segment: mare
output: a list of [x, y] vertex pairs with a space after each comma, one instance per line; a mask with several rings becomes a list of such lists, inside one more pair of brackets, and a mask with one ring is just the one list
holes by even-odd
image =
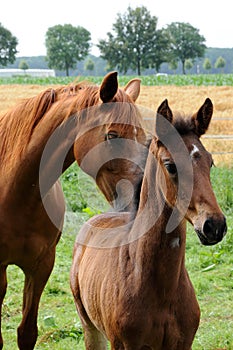
[[71, 272], [71, 286], [77, 310], [83, 326], [86, 350], [106, 349], [106, 338], [110, 341], [112, 350], [190, 350], [199, 324], [200, 312], [194, 289], [188, 275], [185, 264], [186, 219], [192, 224], [202, 244], [211, 245], [221, 241], [226, 232], [226, 220], [217, 202], [210, 183], [210, 168], [213, 163], [211, 155], [204, 147], [199, 137], [206, 132], [212, 115], [213, 107], [211, 99], [207, 99], [198, 111], [190, 118], [174, 118], [166, 99], [158, 109], [156, 119], [156, 135], [151, 141], [141, 188], [139, 206], [134, 220], [128, 213], [106, 213], [95, 216], [83, 225], [75, 242]]
[[[141, 159], [146, 160], [145, 154], [140, 155], [140, 147], [136, 145], [131, 155], [132, 159], [121, 159], [118, 151], [118, 158], [114, 159], [116, 149], [119, 145], [113, 141], [122, 140], [144, 143], [146, 136], [141, 126], [140, 114], [134, 103], [140, 92], [140, 80], [136, 79], [130, 81], [125, 88], [118, 88], [117, 72], [113, 72], [105, 76], [100, 86], [82, 82], [69, 86], [63, 86], [56, 89], [48, 89], [36, 96], [23, 101], [0, 118], [0, 191], [1, 195], [0, 222], [0, 306], [1, 309], [7, 286], [7, 265], [14, 264], [21, 268], [25, 276], [23, 300], [22, 320], [18, 328], [18, 347], [22, 350], [30, 350], [34, 348], [38, 334], [37, 327], [37, 317], [40, 298], [54, 265], [56, 244], [58, 243], [62, 230], [65, 208], [64, 197], [58, 177], [76, 160], [82, 167], [82, 160], [86, 158], [83, 167], [85, 171], [96, 177], [99, 186], [110, 202], [117, 204], [117, 195], [116, 184], [122, 178], [131, 182], [132, 186], [136, 188], [141, 180], [143, 171]], [[95, 158], [87, 156], [93, 148], [97, 150], [94, 154]], [[0, 350], [3, 346], [3, 339], [0, 333]], [[121, 152], [125, 144], [121, 141]], [[107, 160], [105, 164], [103, 147]], [[98, 167], [95, 175], [95, 163]], [[98, 153], [98, 146], [102, 151]], [[128, 141], [127, 146], [131, 145]]]

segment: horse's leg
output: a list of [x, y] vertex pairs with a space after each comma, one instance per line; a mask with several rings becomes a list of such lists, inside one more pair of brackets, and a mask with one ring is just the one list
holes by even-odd
[[84, 327], [83, 325], [84, 332], [84, 336], [85, 346], [86, 350], [107, 350], [107, 343], [106, 339], [101, 332], [100, 332], [92, 325], [85, 325]]
[[1, 265], [0, 268], [0, 349], [4, 348], [3, 347], [3, 340], [1, 330], [1, 322], [2, 308], [2, 304], [6, 293], [7, 285], [6, 270], [7, 266], [5, 266]]
[[55, 255], [55, 247], [49, 250], [45, 256], [38, 264], [35, 268], [30, 271], [24, 271], [25, 275], [24, 293], [23, 300], [23, 317], [21, 323], [18, 328], [18, 345], [20, 350], [32, 350], [34, 347], [38, 336], [37, 321], [38, 310], [40, 298], [49, 277], [52, 271], [54, 265]]
[[85, 346], [86, 350], [107, 350], [107, 343], [106, 339], [102, 333], [93, 325], [86, 312], [80, 299], [77, 295], [74, 294], [74, 299], [75, 305], [77, 310], [83, 327], [84, 333], [84, 338]]
[[84, 333], [84, 338], [85, 346], [86, 350], [107, 350], [107, 343], [106, 339], [102, 333], [95, 327], [88, 316], [84, 307], [81, 300], [79, 290], [78, 279], [77, 275], [74, 270], [77, 266], [76, 267], [73, 263], [71, 270], [71, 288], [74, 298], [75, 305], [78, 312], [79, 317], [81, 321]]
[[74, 299], [74, 301], [79, 317], [81, 321], [84, 333], [84, 337], [85, 345], [86, 350], [107, 350], [107, 341], [103, 334], [96, 328], [90, 319], [82, 302], [80, 293], [79, 276], [79, 265], [82, 251], [77, 244], [75, 244], [73, 254], [73, 259], [71, 268], [70, 273], [70, 285]]

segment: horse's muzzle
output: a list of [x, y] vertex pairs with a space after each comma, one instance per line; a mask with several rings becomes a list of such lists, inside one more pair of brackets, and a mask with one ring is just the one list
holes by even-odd
[[202, 230], [196, 229], [195, 229], [198, 236], [200, 240], [203, 245], [212, 245], [216, 244], [221, 241], [226, 234], [227, 230], [226, 219], [224, 216], [220, 219], [212, 218], [207, 218], [204, 223], [203, 226]]

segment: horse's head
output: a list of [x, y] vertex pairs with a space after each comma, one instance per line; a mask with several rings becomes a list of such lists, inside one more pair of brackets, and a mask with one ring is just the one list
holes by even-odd
[[103, 80], [100, 86], [83, 86], [78, 95], [82, 96], [83, 100], [89, 101], [82, 109], [80, 117], [80, 131], [76, 139], [74, 147], [74, 154], [77, 161], [81, 168], [95, 179], [99, 187], [107, 199], [116, 209], [120, 210], [131, 209], [131, 205], [135, 204], [138, 189], [142, 179], [147, 154], [146, 140], [146, 136], [142, 126], [142, 120], [138, 109], [135, 104], [140, 91], [140, 79], [132, 79], [123, 89], [118, 88], [117, 73], [113, 72], [107, 75]]
[[[221, 241], [227, 230], [226, 224], [226, 220], [216, 200], [210, 181], [210, 169], [213, 164], [212, 156], [205, 148], [199, 138], [207, 131], [213, 112], [213, 106], [211, 100], [207, 98], [204, 103], [197, 112], [190, 119], [178, 118], [174, 120], [172, 112], [166, 99], [157, 110], [156, 127], [157, 139], [154, 139], [151, 145], [151, 150], [155, 155], [158, 165], [156, 183], [159, 187], [167, 204], [173, 209], [173, 218], [184, 217], [193, 225], [198, 236], [202, 244], [207, 245], [212, 245]], [[172, 228], [172, 221], [170, 223]]]

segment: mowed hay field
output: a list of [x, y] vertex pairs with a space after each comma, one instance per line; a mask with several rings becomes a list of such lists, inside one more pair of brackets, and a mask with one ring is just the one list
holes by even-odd
[[[204, 102], [207, 97], [211, 99], [214, 105], [214, 114], [207, 135], [207, 137], [203, 138], [203, 142], [209, 151], [213, 153], [214, 160], [216, 165], [223, 165], [233, 166], [233, 139], [224, 135], [233, 135], [233, 87], [229, 86], [178, 86], [168, 85], [170, 86], [142, 86], [140, 95], [137, 102], [141, 106], [148, 108], [150, 110], [144, 110], [143, 114], [146, 119], [153, 119], [146, 121], [146, 125], [152, 132], [154, 127], [154, 120], [155, 112], [162, 101], [167, 98], [170, 106], [173, 112], [178, 112], [187, 115], [194, 113]], [[39, 85], [23, 85], [0, 85], [0, 113], [4, 113], [22, 99], [31, 97], [43, 91], [47, 87]], [[208, 135], [221, 135], [222, 138], [209, 138]], [[49, 87], [56, 87], [54, 84]]]

